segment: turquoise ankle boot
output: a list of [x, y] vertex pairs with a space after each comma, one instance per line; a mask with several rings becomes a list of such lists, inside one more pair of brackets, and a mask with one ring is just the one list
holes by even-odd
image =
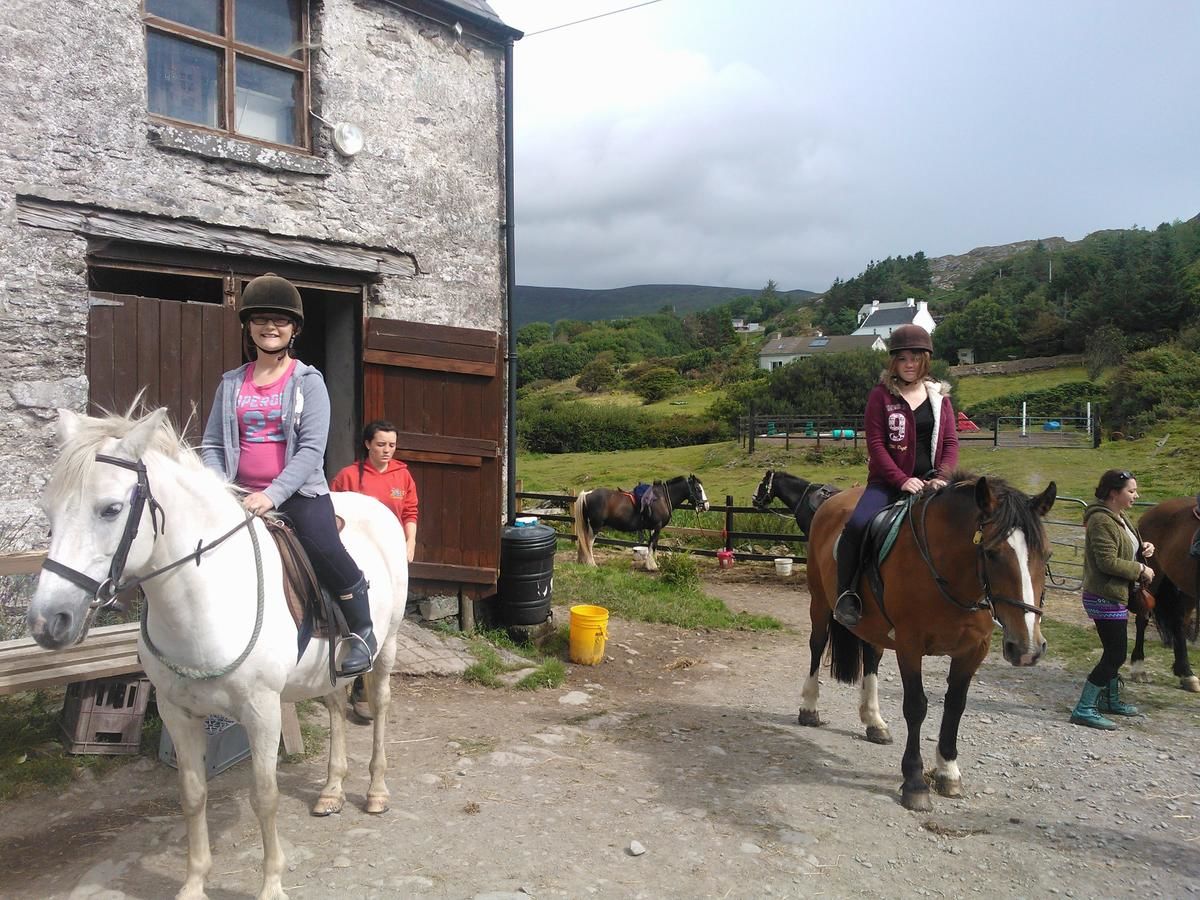
[[1101, 693], [1107, 689], [1096, 685], [1086, 680], [1079, 700], [1072, 711], [1070, 719], [1071, 723], [1104, 730], [1114, 730], [1117, 725], [1100, 714], [1097, 708], [1097, 704]]
[[1102, 689], [1097, 708], [1099, 712], [1114, 714], [1122, 716], [1135, 716], [1139, 714], [1138, 707], [1120, 700], [1120, 679], [1117, 675]]

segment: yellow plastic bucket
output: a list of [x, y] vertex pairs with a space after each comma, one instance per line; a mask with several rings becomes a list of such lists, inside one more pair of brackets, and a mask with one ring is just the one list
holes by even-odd
[[569, 635], [569, 657], [573, 663], [587, 665], [598, 665], [603, 661], [607, 632], [608, 610], [602, 607], [587, 605], [577, 605], [570, 608]]

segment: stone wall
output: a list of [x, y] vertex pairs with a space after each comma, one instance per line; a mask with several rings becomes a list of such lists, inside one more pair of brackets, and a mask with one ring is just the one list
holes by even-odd
[[[386, 276], [370, 290], [369, 315], [499, 330], [504, 326], [503, 47], [468, 32], [458, 40], [449, 29], [378, 0], [311, 0], [313, 110], [329, 122], [350, 121], [364, 129], [366, 149], [348, 160], [332, 150], [328, 129], [314, 118], [314, 155], [291, 154], [152, 122], [146, 114], [145, 42], [138, 0], [77, 0], [68, 4], [12, 0], [0, 20], [0, 40], [9, 77], [0, 80], [0, 273], [0, 526], [26, 518], [41, 487], [52, 451], [54, 407], [82, 410], [86, 404], [85, 341], [88, 307], [84, 237], [17, 223], [18, 195], [351, 245], [384, 248], [412, 256], [416, 276]], [[29, 531], [40, 540], [44, 526], [35, 520]]]

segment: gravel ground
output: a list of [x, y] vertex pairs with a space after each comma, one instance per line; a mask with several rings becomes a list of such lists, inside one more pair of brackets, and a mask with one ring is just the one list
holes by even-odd
[[[391, 811], [379, 818], [361, 813], [370, 731], [352, 726], [347, 808], [340, 816], [317, 820], [306, 813], [323, 780], [323, 759], [280, 767], [281, 827], [289, 864], [284, 883], [291, 897], [674, 897], [951, 896], [1182, 897], [1200, 893], [1200, 698], [1166, 686], [1130, 686], [1131, 699], [1154, 695], [1152, 712], [1108, 734], [1069, 725], [1066, 718], [1080, 683], [1051, 659], [1030, 670], [1012, 669], [992, 654], [973, 687], [959, 739], [965, 798], [935, 798], [933, 813], [911, 814], [899, 804], [901, 746], [866, 743], [857, 718], [857, 690], [825, 681], [820, 708], [827, 725], [814, 730], [796, 725], [799, 688], [807, 666], [807, 599], [800, 574], [789, 579], [738, 571], [711, 584], [732, 608], [775, 614], [789, 626], [788, 633], [701, 633], [613, 620], [606, 661], [598, 667], [572, 667], [562, 689], [532, 693], [477, 688], [450, 678], [395, 678], [390, 755]], [[63, 794], [7, 803], [0, 826], [0, 897], [82, 900], [170, 897], [184, 875], [184, 831], [171, 770], [143, 759], [98, 783], [81, 779]], [[240, 765], [211, 781], [209, 815], [215, 861], [207, 889], [214, 900], [256, 895], [262, 851], [247, 794], [248, 766]], [[894, 658], [881, 665], [880, 704], [899, 743], [905, 732]], [[931, 767], [946, 664], [930, 658], [925, 679], [931, 707], [922, 742]]]

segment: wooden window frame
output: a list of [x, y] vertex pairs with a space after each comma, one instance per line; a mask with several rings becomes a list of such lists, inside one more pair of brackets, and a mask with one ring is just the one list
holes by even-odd
[[[222, 0], [223, 35], [214, 34], [148, 13], [142, 0], [141, 13], [147, 36], [153, 31], [221, 51], [223, 55], [219, 73], [221, 104], [219, 117], [223, 127], [215, 128], [157, 113], [149, 113], [151, 120], [260, 145], [311, 154], [312, 135], [310, 125], [311, 88], [309, 0], [300, 0], [300, 42], [298, 58], [283, 56], [262, 48], [236, 41], [234, 35], [235, 7], [240, 0]], [[275, 143], [238, 132], [234, 126], [234, 111], [236, 107], [236, 67], [238, 56], [298, 73], [302, 80], [295, 125], [298, 144]]]

